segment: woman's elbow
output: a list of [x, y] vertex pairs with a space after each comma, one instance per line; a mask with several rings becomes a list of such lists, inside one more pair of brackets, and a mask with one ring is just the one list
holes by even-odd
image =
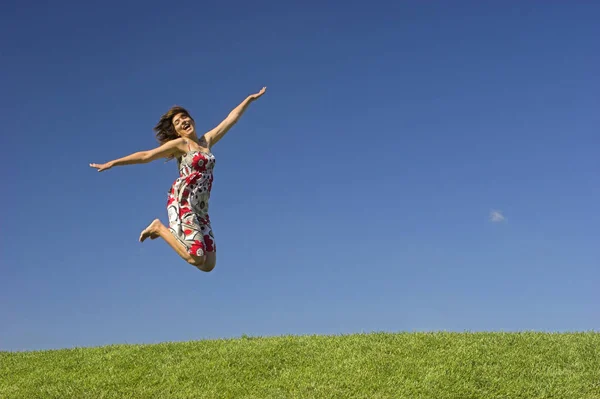
[[152, 153], [148, 152], [149, 151], [144, 151], [139, 154], [139, 156], [141, 163], [148, 163], [152, 161], [153, 161], [153, 157]]

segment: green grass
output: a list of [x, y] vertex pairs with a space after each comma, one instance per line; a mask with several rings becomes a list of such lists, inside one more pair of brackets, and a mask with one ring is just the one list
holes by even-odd
[[591, 332], [581, 333], [441, 333], [380, 333], [334, 336], [288, 336], [268, 338], [247, 338], [147, 345], [119, 345], [103, 347], [30, 352], [0, 352], [0, 398], [236, 398], [429, 398], [433, 399], [456, 398], [528, 398], [592, 399], [600, 397], [600, 334]]

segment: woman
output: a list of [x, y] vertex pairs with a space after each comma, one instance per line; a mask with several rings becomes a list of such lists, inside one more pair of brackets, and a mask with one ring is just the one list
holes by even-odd
[[167, 210], [169, 221], [168, 229], [158, 218], [141, 232], [139, 239], [142, 243], [146, 238], [155, 239], [161, 236], [184, 260], [205, 272], [209, 272], [216, 266], [216, 247], [208, 213], [208, 205], [213, 179], [213, 169], [215, 165], [215, 158], [211, 151], [213, 147], [239, 119], [249, 105], [265, 93], [267, 87], [263, 87], [258, 93], [249, 96], [235, 108], [229, 114], [220, 124], [200, 137], [197, 136], [195, 122], [186, 109], [178, 106], [173, 107], [164, 114], [154, 128], [160, 146], [152, 150], [137, 152], [128, 156], [102, 164], [89, 164], [100, 172], [118, 166], [147, 163], [162, 158], [177, 158], [180, 176], [175, 180], [168, 195]]

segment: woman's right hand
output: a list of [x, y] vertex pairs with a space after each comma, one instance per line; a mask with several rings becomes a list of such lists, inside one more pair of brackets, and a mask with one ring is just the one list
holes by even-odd
[[99, 172], [103, 172], [101, 171], [107, 170], [113, 167], [113, 166], [112, 162], [108, 162], [103, 164], [90, 163], [90, 167], [96, 168], [98, 171]]

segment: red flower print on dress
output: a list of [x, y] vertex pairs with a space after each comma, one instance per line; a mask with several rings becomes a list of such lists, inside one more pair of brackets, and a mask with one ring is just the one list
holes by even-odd
[[196, 172], [193, 173], [187, 177], [186, 178], [185, 180], [188, 185], [192, 185], [196, 183], [196, 181], [200, 178], [200, 174]]
[[[200, 241], [195, 239], [191, 247], [190, 248], [190, 252], [192, 255], [201, 256], [204, 254], [204, 244]], [[198, 253], [200, 250], [200, 254]]]
[[204, 235], [204, 240], [206, 244], [206, 251], [211, 252], [213, 252], [214, 251], [213, 242], [209, 235]]
[[183, 216], [191, 212], [191, 209], [183, 207], [182, 206], [179, 210], [179, 214], [180, 218], [181, 218], [185, 217]]
[[192, 255], [204, 255], [207, 248], [216, 253], [216, 245], [210, 224], [211, 222], [207, 214], [208, 208], [208, 202], [213, 181], [214, 155], [210, 153], [204, 153], [200, 151], [186, 153], [179, 159], [179, 177], [174, 182], [169, 192], [168, 199], [169, 227], [171, 231], [187, 249], [188, 253]]
[[191, 163], [192, 167], [197, 171], [202, 172], [206, 170], [207, 159], [200, 153], [199, 153], [194, 156], [194, 157]]

